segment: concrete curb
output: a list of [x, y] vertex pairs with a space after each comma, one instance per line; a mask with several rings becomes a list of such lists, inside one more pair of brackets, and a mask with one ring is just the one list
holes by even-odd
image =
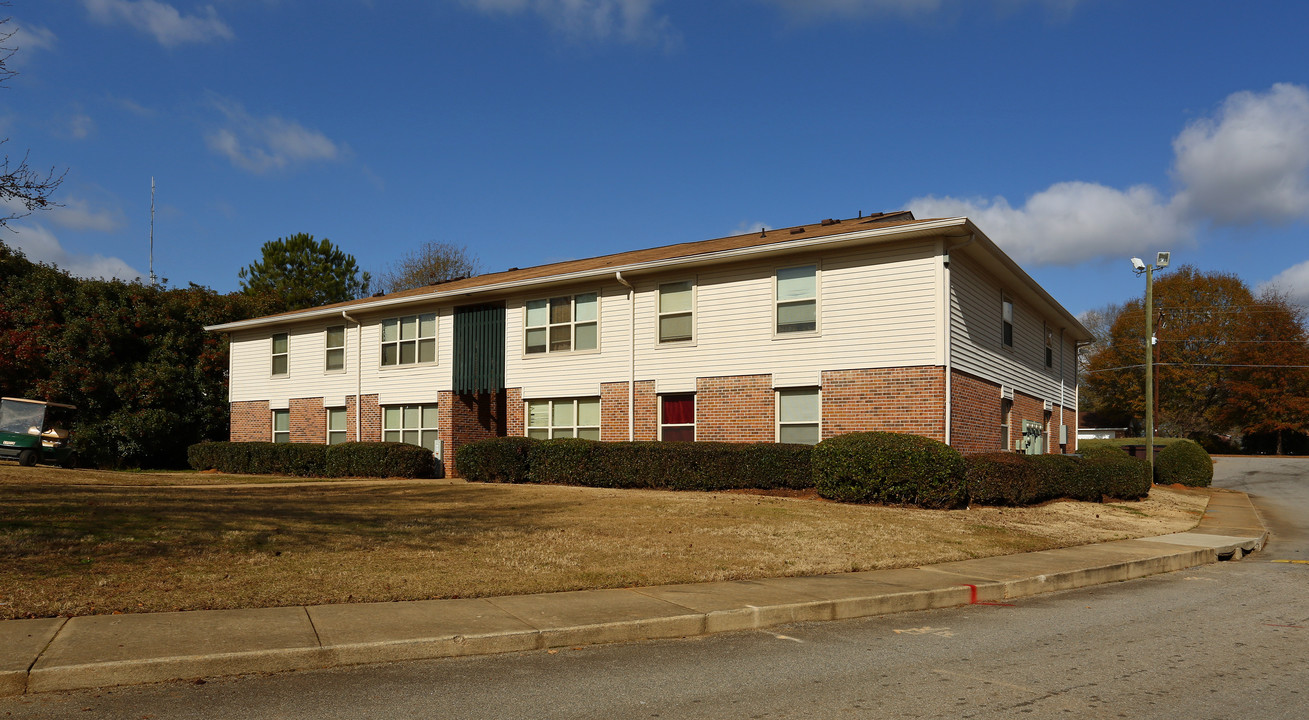
[[818, 576], [471, 599], [0, 621], [0, 696], [228, 675], [537, 650], [556, 647], [680, 637], [771, 627], [801, 621], [846, 619], [1005, 600], [1165, 573], [1241, 556], [1261, 549], [1269, 536], [1245, 493], [1215, 491], [1197, 529], [1186, 533], [901, 569]]

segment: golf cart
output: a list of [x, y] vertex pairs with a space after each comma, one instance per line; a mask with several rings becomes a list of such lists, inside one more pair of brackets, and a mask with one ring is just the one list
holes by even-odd
[[77, 453], [71, 448], [69, 427], [74, 406], [64, 404], [34, 400], [4, 397], [0, 399], [0, 459], [17, 459], [20, 465], [31, 466], [37, 463], [56, 464], [66, 468], [76, 467]]

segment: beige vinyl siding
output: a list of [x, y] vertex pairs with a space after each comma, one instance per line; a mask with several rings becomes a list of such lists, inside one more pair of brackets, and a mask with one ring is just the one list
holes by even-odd
[[[1055, 333], [1054, 368], [1045, 368], [1045, 319], [1015, 295], [1006, 295], [1014, 304], [1013, 348], [1002, 346], [1001, 306], [1003, 290], [1001, 284], [979, 270], [959, 253], [951, 261], [951, 360], [953, 368], [1015, 389], [1030, 396], [1058, 404], [1061, 396], [1060, 373], [1059, 328], [1053, 319], [1048, 320]], [[1069, 407], [1075, 407], [1075, 360], [1072, 343], [1065, 338], [1063, 356], [1063, 397]]]
[[[636, 277], [636, 380], [655, 380], [658, 392], [694, 391], [696, 377], [735, 375], [772, 374], [779, 385], [819, 384], [821, 370], [942, 364], [937, 242], [929, 240], [825, 255], [801, 255], [767, 262], [751, 261], [730, 266]], [[601, 289], [601, 353], [522, 357], [522, 304], [543, 294], [524, 295], [509, 302], [507, 316], [507, 386], [522, 386], [524, 397], [597, 394], [599, 382], [625, 381], [629, 376], [628, 290], [614, 282]], [[774, 274], [776, 269], [818, 263], [819, 333], [791, 337], [774, 335]], [[682, 280], [696, 281], [695, 340], [691, 343], [657, 343], [657, 285]], [[558, 290], [558, 294], [587, 291], [580, 287]]]
[[[358, 331], [354, 323], [337, 318], [263, 331], [234, 332], [231, 339], [230, 401], [235, 401], [319, 397], [339, 399], [356, 393], [356, 369], [359, 364]], [[435, 402], [439, 391], [451, 388], [451, 365], [452, 309], [429, 306], [354, 317], [362, 321], [362, 395], [378, 394], [381, 404]], [[431, 365], [404, 366], [381, 368], [380, 363], [381, 321], [389, 317], [437, 311], [437, 364]], [[342, 325], [346, 327], [345, 370], [325, 371], [326, 327]], [[269, 356], [271, 335], [276, 332], [288, 332], [288, 374], [283, 377], [272, 377]]]

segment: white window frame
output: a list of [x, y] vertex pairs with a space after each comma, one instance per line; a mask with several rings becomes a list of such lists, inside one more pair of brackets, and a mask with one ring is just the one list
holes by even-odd
[[[331, 408], [326, 408], [326, 443], [329, 445], [337, 444], [349, 441], [349, 421], [347, 408], [343, 407], [333, 407]], [[332, 419], [334, 414], [339, 414], [342, 420], [342, 429], [338, 430], [332, 430]], [[333, 442], [334, 436], [339, 436], [340, 440]]]
[[[325, 327], [324, 336], [324, 373], [346, 373], [346, 349], [348, 341], [345, 325]], [[339, 330], [341, 334], [341, 343], [338, 347], [331, 344], [332, 330]], [[331, 368], [331, 360], [335, 354], [339, 354], [340, 360], [340, 368]]]
[[[271, 333], [270, 340], [270, 377], [277, 378], [281, 378], [289, 376], [289, 342], [290, 334], [287, 332]], [[277, 345], [277, 340], [280, 336], [285, 344], [285, 350], [280, 353], [276, 351]], [[279, 357], [282, 361], [283, 369], [279, 372], [277, 368]]]
[[[275, 409], [271, 411], [271, 435], [273, 443], [290, 443], [290, 409]], [[277, 428], [279, 416], [286, 418], [286, 430], [280, 432]], [[279, 435], [286, 438], [283, 440], [278, 440]]]
[[[435, 453], [439, 439], [439, 407], [437, 403], [409, 403], [407, 404], [389, 404], [381, 407], [382, 421], [382, 441], [407, 443], [423, 447]], [[408, 409], [418, 409], [418, 427], [409, 427], [406, 419]], [[400, 421], [400, 427], [394, 427], [388, 424], [390, 414], [387, 410], [397, 410]], [[418, 442], [412, 442], [405, 439], [406, 433], [418, 433]], [[429, 434], [433, 441], [430, 447], [422, 442], [423, 436]], [[428, 414], [430, 409], [433, 424], [429, 426], [423, 420]]]
[[[1014, 347], [1015, 323], [1016, 309], [1011, 297], [1006, 294], [1002, 293], [1001, 300], [1001, 334], [1000, 336], [1001, 346], [1012, 350]], [[1009, 320], [1004, 318], [1006, 305], [1008, 307], [1009, 313]], [[1007, 329], [1008, 340], [1006, 343], [1006, 329]]]
[[[793, 387], [775, 388], [775, 442], [783, 442], [781, 436], [783, 427], [813, 426], [818, 430], [816, 443], [822, 441], [822, 392], [820, 387], [811, 386], [809, 387]], [[818, 419], [814, 421], [783, 421], [781, 415], [781, 400], [784, 392], [812, 391], [818, 402]]]
[[[397, 368], [417, 366], [431, 366], [437, 364], [438, 354], [437, 338], [439, 333], [439, 315], [435, 311], [427, 313], [420, 313], [384, 319], [379, 325], [379, 366], [383, 368]], [[414, 320], [415, 334], [413, 338], [401, 339], [406, 320]], [[404, 345], [413, 343], [414, 360], [410, 362], [402, 362]], [[423, 343], [430, 340], [432, 359], [425, 361], [421, 360]], [[395, 362], [386, 363], [386, 350], [388, 346], [395, 346]], [[389, 324], [393, 324], [395, 328], [395, 340], [385, 340], [386, 329]], [[424, 319], [431, 318], [431, 334], [427, 335], [422, 332]]]
[[[597, 290], [566, 295], [557, 295], [545, 298], [535, 298], [524, 302], [522, 314], [523, 330], [522, 337], [522, 354], [523, 358], [538, 357], [568, 353], [597, 353], [600, 349], [600, 323], [602, 296]], [[595, 296], [595, 320], [577, 321], [577, 298]], [[577, 327], [595, 325], [595, 348], [576, 349]], [[551, 322], [551, 302], [565, 298], [569, 301], [569, 322]], [[568, 327], [569, 337], [569, 349], [551, 350], [551, 330], [561, 327]], [[542, 302], [546, 304], [546, 324], [528, 325], [529, 305]], [[528, 332], [544, 329], [546, 334], [545, 350], [533, 352], [529, 351]]]
[[[597, 423], [593, 425], [581, 425], [579, 408], [582, 401], [595, 401], [599, 412], [602, 412], [601, 400], [600, 396], [585, 396], [572, 398], [541, 398], [531, 399], [524, 402], [524, 431], [526, 436], [541, 439], [553, 439], [557, 437], [579, 438], [582, 431], [594, 431], [594, 438], [582, 438], [600, 441], [602, 416], [597, 417]], [[573, 423], [569, 425], [558, 425], [554, 424], [555, 414], [555, 407], [560, 404], [571, 404]], [[532, 425], [531, 405], [535, 403], [545, 403], [547, 407], [547, 425]], [[538, 437], [543, 433], [545, 438]]]
[[[821, 334], [821, 284], [822, 268], [819, 262], [779, 267], [775, 268], [772, 274], [772, 330], [774, 339], [782, 339], [796, 337], [813, 337]], [[810, 300], [807, 298], [782, 300], [778, 297], [779, 285], [779, 274], [784, 271], [804, 268], [813, 267], [814, 271], [814, 292], [812, 300], [814, 309], [814, 330], [779, 331], [779, 308], [783, 305], [796, 304]]]
[[[694, 278], [685, 280], [678, 280], [660, 283], [656, 286], [655, 299], [656, 320], [655, 329], [656, 345], [674, 346], [684, 346], [695, 345], [697, 340], [696, 328], [698, 292], [698, 282]], [[662, 295], [664, 287], [688, 284], [691, 295], [690, 310], [665, 312], [661, 309], [662, 301]], [[666, 340], [662, 336], [662, 322], [665, 317], [673, 317], [687, 315], [690, 320], [690, 337]]]
[[1012, 414], [1014, 402], [1012, 399], [1001, 397], [1000, 415], [1001, 445], [1001, 449], [1007, 451], [1013, 449], [1012, 436]]
[[[690, 427], [692, 431], [692, 442], [696, 442], [698, 438], [698, 432], [697, 428], [699, 415], [698, 406], [698, 394], [685, 392], [672, 392], [668, 393], [662, 393], [656, 396], [658, 405], [658, 437], [660, 442], [664, 441], [664, 428], [681, 428]], [[669, 424], [664, 422], [663, 411], [663, 398], [676, 396], [691, 396], [693, 403], [693, 422], [688, 424], [683, 423]]]

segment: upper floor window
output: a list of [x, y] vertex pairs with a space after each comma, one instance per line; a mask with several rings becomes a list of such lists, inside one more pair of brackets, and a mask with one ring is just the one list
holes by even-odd
[[776, 274], [775, 313], [776, 320], [775, 327], [778, 334], [786, 333], [813, 332], [817, 330], [817, 265], [808, 265], [799, 267], [779, 269]]
[[690, 281], [660, 284], [658, 288], [658, 340], [660, 343], [693, 341], [693, 302], [694, 284]]
[[275, 443], [290, 443], [289, 415], [289, 409], [272, 410], [272, 441]]
[[381, 348], [381, 366], [391, 366], [436, 362], [436, 342], [437, 322], [435, 312], [389, 319], [382, 321]]
[[1013, 348], [1013, 327], [1014, 311], [1012, 301], [1006, 296], [1002, 296], [1002, 342], [1003, 346]]
[[344, 326], [335, 326], [326, 328], [325, 353], [325, 371], [343, 371], [345, 366], [345, 341], [346, 335]]
[[1054, 343], [1054, 335], [1052, 329], [1047, 326], [1045, 329], [1045, 364], [1046, 368], [1053, 368]]
[[595, 397], [583, 398], [547, 400], [532, 400], [527, 403], [527, 436], [539, 439], [564, 438], [577, 438], [593, 440], [600, 440], [600, 397]]
[[554, 297], [547, 300], [533, 300], [526, 303], [524, 348], [525, 354], [531, 354], [594, 350], [598, 348], [598, 296], [595, 292], [571, 296]]
[[276, 333], [272, 335], [271, 346], [272, 350], [271, 359], [271, 374], [274, 376], [283, 376], [288, 374], [288, 351], [289, 339], [287, 333]]
[[327, 408], [327, 443], [330, 445], [343, 443], [348, 440], [347, 427], [347, 410], [344, 408]]
[[817, 444], [820, 439], [820, 394], [818, 388], [796, 388], [777, 390], [777, 441], [783, 443]]

